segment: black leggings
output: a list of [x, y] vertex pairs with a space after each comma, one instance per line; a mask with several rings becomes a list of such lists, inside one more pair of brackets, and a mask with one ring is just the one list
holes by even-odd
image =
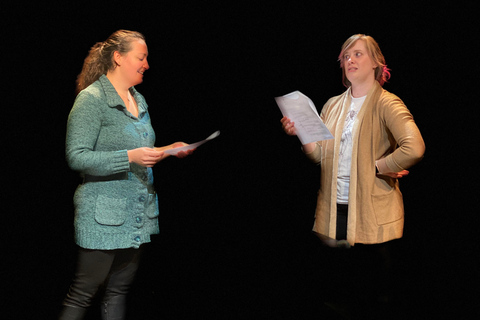
[[107, 303], [112, 300], [125, 302], [125, 298], [134, 279], [139, 264], [141, 249], [135, 249], [131, 248], [127, 249], [105, 250], [91, 250], [79, 248], [77, 264], [77, 268], [73, 282], [63, 303], [66, 306], [81, 308], [86, 308], [90, 306], [94, 297], [101, 286], [104, 285], [105, 289], [103, 296], [102, 302]]
[[346, 240], [347, 238], [347, 231], [348, 209], [348, 205], [344, 204], [338, 204], [337, 202], [337, 214], [336, 235], [336, 240]]

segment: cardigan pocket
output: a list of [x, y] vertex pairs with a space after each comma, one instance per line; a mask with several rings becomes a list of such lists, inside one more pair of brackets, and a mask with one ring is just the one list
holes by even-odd
[[146, 211], [145, 209], [146, 215], [150, 218], [154, 218], [158, 217], [159, 213], [158, 206], [158, 198], [157, 193], [153, 193], [148, 195], [148, 200], [146, 204]]
[[95, 219], [98, 223], [103, 225], [118, 226], [122, 225], [125, 221], [126, 217], [126, 212], [127, 202], [126, 198], [113, 198], [102, 195], [98, 195], [96, 202], [95, 215]]
[[393, 189], [384, 194], [376, 194], [372, 195], [372, 202], [377, 224], [379, 225], [383, 225], [394, 222], [403, 218], [404, 212], [403, 198], [401, 193], [399, 189], [393, 187]]

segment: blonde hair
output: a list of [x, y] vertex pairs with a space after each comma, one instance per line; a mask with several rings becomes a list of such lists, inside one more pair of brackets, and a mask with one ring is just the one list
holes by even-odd
[[342, 82], [347, 88], [351, 86], [351, 82], [347, 78], [345, 74], [345, 64], [344, 53], [359, 40], [364, 41], [369, 55], [373, 61], [377, 66], [375, 70], [375, 78], [382, 86], [391, 76], [386, 64], [385, 59], [380, 49], [378, 44], [373, 37], [363, 34], [356, 34], [347, 39], [342, 46], [341, 51], [338, 57], [339, 62], [342, 69]]
[[113, 55], [117, 50], [121, 55], [125, 54], [131, 50], [131, 42], [138, 40], [145, 40], [145, 37], [140, 33], [135, 31], [119, 30], [109, 36], [109, 38], [103, 42], [98, 42], [91, 48], [87, 57], [85, 58], [81, 73], [78, 75], [76, 83], [76, 93], [78, 93], [100, 78], [101, 75], [105, 74], [110, 70], [115, 69], [116, 65], [113, 59]]

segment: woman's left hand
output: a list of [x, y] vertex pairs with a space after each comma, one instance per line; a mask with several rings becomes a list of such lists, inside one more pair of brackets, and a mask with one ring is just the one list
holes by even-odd
[[[192, 154], [195, 149], [190, 149], [192, 150], [180, 151], [176, 154], [174, 155], [178, 158], [184, 158]], [[186, 146], [190, 145], [189, 144], [182, 142], [176, 142], [171, 145], [172, 150], [174, 148], [176, 148]]]
[[401, 178], [409, 174], [409, 170], [402, 170], [398, 172], [391, 172], [386, 163], [385, 158], [383, 158], [376, 161], [375, 164], [377, 171], [377, 176], [386, 176], [397, 179], [397, 178]]
[[[160, 151], [164, 151], [169, 149], [180, 148], [178, 147], [188, 146], [189, 144], [182, 142], [176, 142], [172, 144], [164, 147], [159, 147], [155, 148], [155, 150]], [[178, 158], [184, 158], [192, 154], [195, 149], [190, 149], [192, 150], [180, 151], [173, 156], [176, 156]], [[169, 154], [165, 154], [165, 156], [161, 159], [163, 159], [169, 156]]]
[[399, 172], [391, 172], [381, 173], [377, 173], [377, 176], [388, 176], [392, 178], [401, 178], [409, 174], [409, 171], [407, 170], [403, 170]]

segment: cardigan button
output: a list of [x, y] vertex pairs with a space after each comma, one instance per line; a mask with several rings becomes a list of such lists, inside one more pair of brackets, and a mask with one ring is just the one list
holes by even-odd
[[140, 242], [140, 236], [136, 236], [134, 239], [136, 242]]
[[138, 200], [141, 202], [144, 202], [146, 199], [147, 198], [143, 195], [141, 195]]
[[140, 217], [136, 217], [136, 222], [138, 223], [142, 222], [142, 218]]

